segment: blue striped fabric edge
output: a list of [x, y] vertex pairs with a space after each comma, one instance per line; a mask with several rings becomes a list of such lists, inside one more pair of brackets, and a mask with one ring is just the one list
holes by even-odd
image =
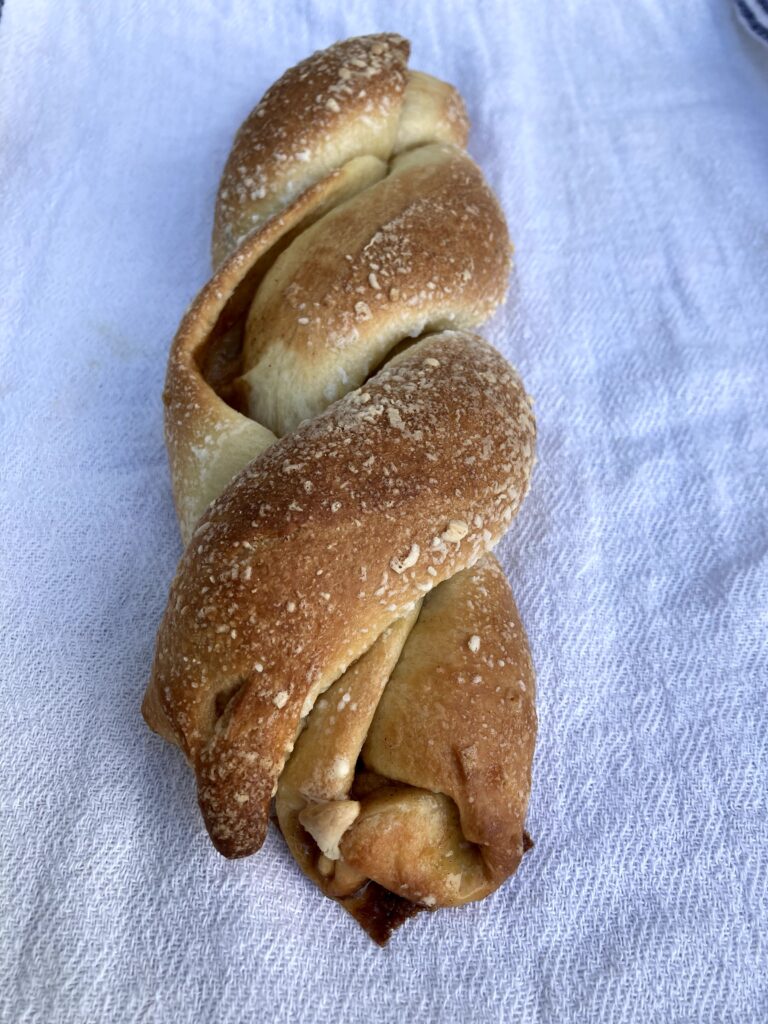
[[[755, 13], [747, 4], [744, 0], [735, 0], [735, 5], [738, 13], [744, 25], [749, 31], [763, 42], [768, 44], [768, 28], [759, 21]], [[767, 0], [752, 0], [752, 2], [759, 4], [760, 8], [768, 14], [768, 4]]]

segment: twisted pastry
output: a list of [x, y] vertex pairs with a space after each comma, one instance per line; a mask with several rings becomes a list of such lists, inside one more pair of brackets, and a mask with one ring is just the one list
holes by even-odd
[[517, 375], [496, 351], [469, 330], [487, 317], [505, 295], [510, 249], [505, 221], [479, 170], [463, 150], [469, 122], [453, 87], [407, 68], [408, 43], [394, 34], [346, 40], [290, 69], [268, 92], [239, 130], [218, 191], [213, 242], [215, 273], [186, 314], [172, 346], [165, 389], [167, 437], [178, 516], [186, 546], [162, 621], [143, 712], [149, 726], [182, 749], [196, 772], [200, 805], [211, 839], [226, 857], [251, 855], [265, 840], [272, 798], [285, 840], [305, 873], [358, 918], [378, 942], [419, 907], [454, 906], [489, 894], [516, 870], [527, 844], [524, 827], [536, 726], [533, 671], [526, 638], [507, 582], [491, 551], [526, 494], [534, 459], [535, 427], [529, 399]]

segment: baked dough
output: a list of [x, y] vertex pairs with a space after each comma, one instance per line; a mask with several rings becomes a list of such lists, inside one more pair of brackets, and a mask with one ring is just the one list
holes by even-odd
[[504, 298], [510, 250], [505, 220], [479, 170], [463, 150], [469, 122], [454, 88], [407, 67], [408, 42], [392, 34], [349, 39], [300, 63], [271, 88], [240, 129], [223, 175], [217, 202], [213, 246], [216, 271], [185, 315], [172, 347], [165, 386], [166, 434], [184, 551], [161, 625], [143, 711], [149, 726], [182, 749], [196, 773], [200, 806], [213, 843], [227, 857], [251, 855], [263, 844], [273, 804], [287, 843], [305, 873], [360, 920], [378, 942], [417, 908], [458, 905], [488, 895], [516, 870], [528, 842], [524, 829], [536, 728], [534, 675], [527, 642], [506, 578], [490, 551], [513, 519], [528, 488], [534, 460], [535, 426], [530, 400], [516, 372], [473, 331]]

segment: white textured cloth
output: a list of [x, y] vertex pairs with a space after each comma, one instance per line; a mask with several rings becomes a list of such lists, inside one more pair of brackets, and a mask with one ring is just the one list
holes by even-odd
[[[763, 1022], [768, 1019], [768, 400], [768, 59], [738, 28], [727, 0], [568, 3], [557, 14], [542, 2], [230, 2], [109, 3], [8, 0], [0, 27], [1, 194], [2, 652], [0, 1018], [3, 1022], [186, 1021]], [[208, 247], [216, 183], [235, 129], [269, 84], [294, 62], [341, 37], [394, 29], [413, 39], [412, 64], [458, 85], [475, 124], [470, 147], [502, 200], [516, 244], [517, 267], [507, 305], [485, 332], [520, 369], [535, 399], [541, 443], [531, 494], [501, 548], [531, 639], [538, 672], [540, 728], [529, 827], [536, 843], [516, 877], [485, 903], [409, 921], [383, 951], [302, 876], [276, 834], [255, 857], [230, 864], [212, 850], [197, 809], [192, 775], [177, 751], [151, 734], [138, 715], [156, 629], [180, 550], [162, 436], [160, 395], [168, 346], [182, 312], [208, 273]]]

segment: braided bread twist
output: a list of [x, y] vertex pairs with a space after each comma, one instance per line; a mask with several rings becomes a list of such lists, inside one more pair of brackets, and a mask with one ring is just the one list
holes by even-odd
[[273, 796], [281, 830], [304, 872], [360, 919], [377, 941], [418, 907], [452, 906], [485, 896], [515, 871], [526, 846], [524, 827], [536, 726], [533, 665], [508, 583], [490, 551], [514, 516], [527, 490], [534, 459], [535, 425], [528, 397], [518, 377], [498, 353], [469, 330], [487, 317], [505, 294], [510, 249], [504, 216], [464, 147], [469, 122], [455, 89], [407, 67], [408, 43], [394, 34], [349, 39], [303, 61], [273, 85], [239, 130], [218, 191], [213, 244], [216, 272], [187, 312], [172, 346], [166, 384], [166, 430], [177, 509], [186, 546], [162, 621], [143, 712], [150, 726], [182, 749], [196, 771], [200, 804], [212, 841], [225, 856], [251, 855], [264, 841]]

